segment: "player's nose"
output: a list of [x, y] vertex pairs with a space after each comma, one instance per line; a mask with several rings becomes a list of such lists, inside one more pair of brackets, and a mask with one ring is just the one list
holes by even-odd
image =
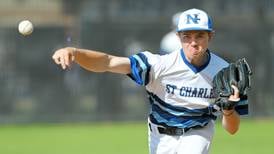
[[194, 46], [198, 44], [197, 41], [197, 39], [193, 38], [190, 40], [190, 44]]

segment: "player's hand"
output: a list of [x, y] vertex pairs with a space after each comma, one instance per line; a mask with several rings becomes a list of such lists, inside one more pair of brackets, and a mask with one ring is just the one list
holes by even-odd
[[71, 64], [74, 62], [75, 58], [75, 53], [76, 49], [75, 48], [67, 47], [68, 48], [63, 48], [56, 51], [55, 52], [52, 57], [52, 58], [57, 65], [61, 65], [62, 69], [64, 69], [64, 70], [68, 68], [70, 68]]
[[[232, 87], [234, 92], [232, 96], [231, 94], [228, 99], [229, 101], [234, 102], [238, 102], [240, 99], [239, 94], [239, 90], [236, 86], [232, 85], [230, 86]], [[233, 110], [231, 113], [231, 110], [223, 110], [223, 114], [226, 115], [232, 115], [230, 114], [234, 112]]]
[[228, 100], [230, 101], [237, 102], [240, 100], [239, 94], [239, 90], [236, 86], [232, 85], [230, 86], [233, 88], [234, 94], [230, 95]]

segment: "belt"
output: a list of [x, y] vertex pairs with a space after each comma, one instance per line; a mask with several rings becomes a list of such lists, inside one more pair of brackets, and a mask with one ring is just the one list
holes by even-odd
[[[184, 128], [170, 127], [166, 127], [158, 126], [156, 127], [158, 131], [160, 134], [164, 134], [172, 136], [179, 136], [184, 134], [190, 130], [193, 129], [204, 128], [201, 126], [197, 126], [189, 128]], [[149, 125], [151, 131], [152, 131], [150, 122]]]
[[166, 127], [157, 127], [158, 130], [160, 134], [164, 134], [174, 136], [178, 136], [182, 135], [187, 132], [191, 129], [193, 128], [182, 128]]

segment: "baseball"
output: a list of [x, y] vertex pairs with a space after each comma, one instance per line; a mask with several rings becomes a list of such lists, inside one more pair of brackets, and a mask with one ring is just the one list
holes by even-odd
[[28, 20], [24, 20], [20, 22], [18, 26], [18, 29], [21, 34], [25, 36], [28, 35], [30, 35], [33, 31], [34, 27], [33, 29], [33, 24]]

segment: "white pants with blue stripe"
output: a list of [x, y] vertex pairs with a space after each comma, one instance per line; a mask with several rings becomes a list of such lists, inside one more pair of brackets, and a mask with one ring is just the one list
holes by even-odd
[[184, 134], [180, 136], [172, 136], [164, 134], [159, 133], [157, 128], [158, 126], [152, 123], [148, 120], [149, 123], [151, 128], [148, 128], [149, 136], [149, 144], [150, 154], [208, 154], [213, 136], [214, 132], [214, 121], [212, 120], [208, 125], [203, 128], [198, 128], [192, 129], [188, 131]]

